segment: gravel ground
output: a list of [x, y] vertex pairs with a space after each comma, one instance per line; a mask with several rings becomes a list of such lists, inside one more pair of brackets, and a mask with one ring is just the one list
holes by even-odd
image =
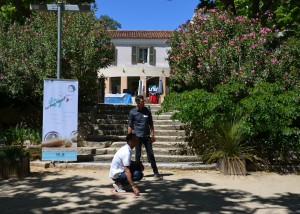
[[0, 180], [0, 214], [13, 213], [125, 213], [181, 213], [250, 213], [263, 214], [300, 213], [300, 176], [293, 174], [280, 175], [275, 173], [257, 172], [245, 177], [224, 176], [216, 171], [186, 170], [166, 170], [161, 172], [164, 176], [163, 181], [155, 181], [150, 171], [146, 170], [144, 179], [137, 184], [142, 192], [141, 196], [135, 196], [130, 192], [120, 194], [113, 191], [112, 182], [108, 177], [108, 169], [91, 170], [81, 169], [71, 169], [31, 167], [31, 175], [23, 180]]

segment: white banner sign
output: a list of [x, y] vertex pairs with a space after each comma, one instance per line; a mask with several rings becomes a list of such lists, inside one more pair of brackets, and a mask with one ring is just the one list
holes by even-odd
[[78, 111], [78, 80], [73, 80], [44, 79], [43, 118], [42, 160], [59, 161], [77, 161], [77, 139], [78, 131], [77, 133]]

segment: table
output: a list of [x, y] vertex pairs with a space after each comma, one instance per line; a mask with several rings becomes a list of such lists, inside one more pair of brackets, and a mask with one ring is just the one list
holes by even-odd
[[122, 94], [105, 94], [105, 96], [104, 103], [107, 104], [132, 104], [132, 98], [131, 94], [124, 93]]

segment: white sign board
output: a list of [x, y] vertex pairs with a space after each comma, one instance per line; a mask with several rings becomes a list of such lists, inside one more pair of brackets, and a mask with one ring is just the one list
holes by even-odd
[[77, 139], [78, 131], [77, 133], [78, 113], [78, 80], [73, 80], [44, 79], [43, 116], [42, 160], [59, 161], [77, 161]]

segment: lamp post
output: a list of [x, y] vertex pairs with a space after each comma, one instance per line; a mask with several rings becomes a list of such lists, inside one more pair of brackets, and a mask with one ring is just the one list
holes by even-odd
[[62, 12], [63, 10], [70, 11], [78, 11], [87, 12], [91, 11], [91, 6], [89, 5], [76, 5], [64, 4], [60, 2], [59, 2], [56, 4], [36, 5], [30, 5], [30, 10], [35, 11], [57, 11], [58, 16], [57, 25], [57, 32], [58, 36], [57, 41], [57, 79], [60, 79], [61, 73], [61, 34]]

